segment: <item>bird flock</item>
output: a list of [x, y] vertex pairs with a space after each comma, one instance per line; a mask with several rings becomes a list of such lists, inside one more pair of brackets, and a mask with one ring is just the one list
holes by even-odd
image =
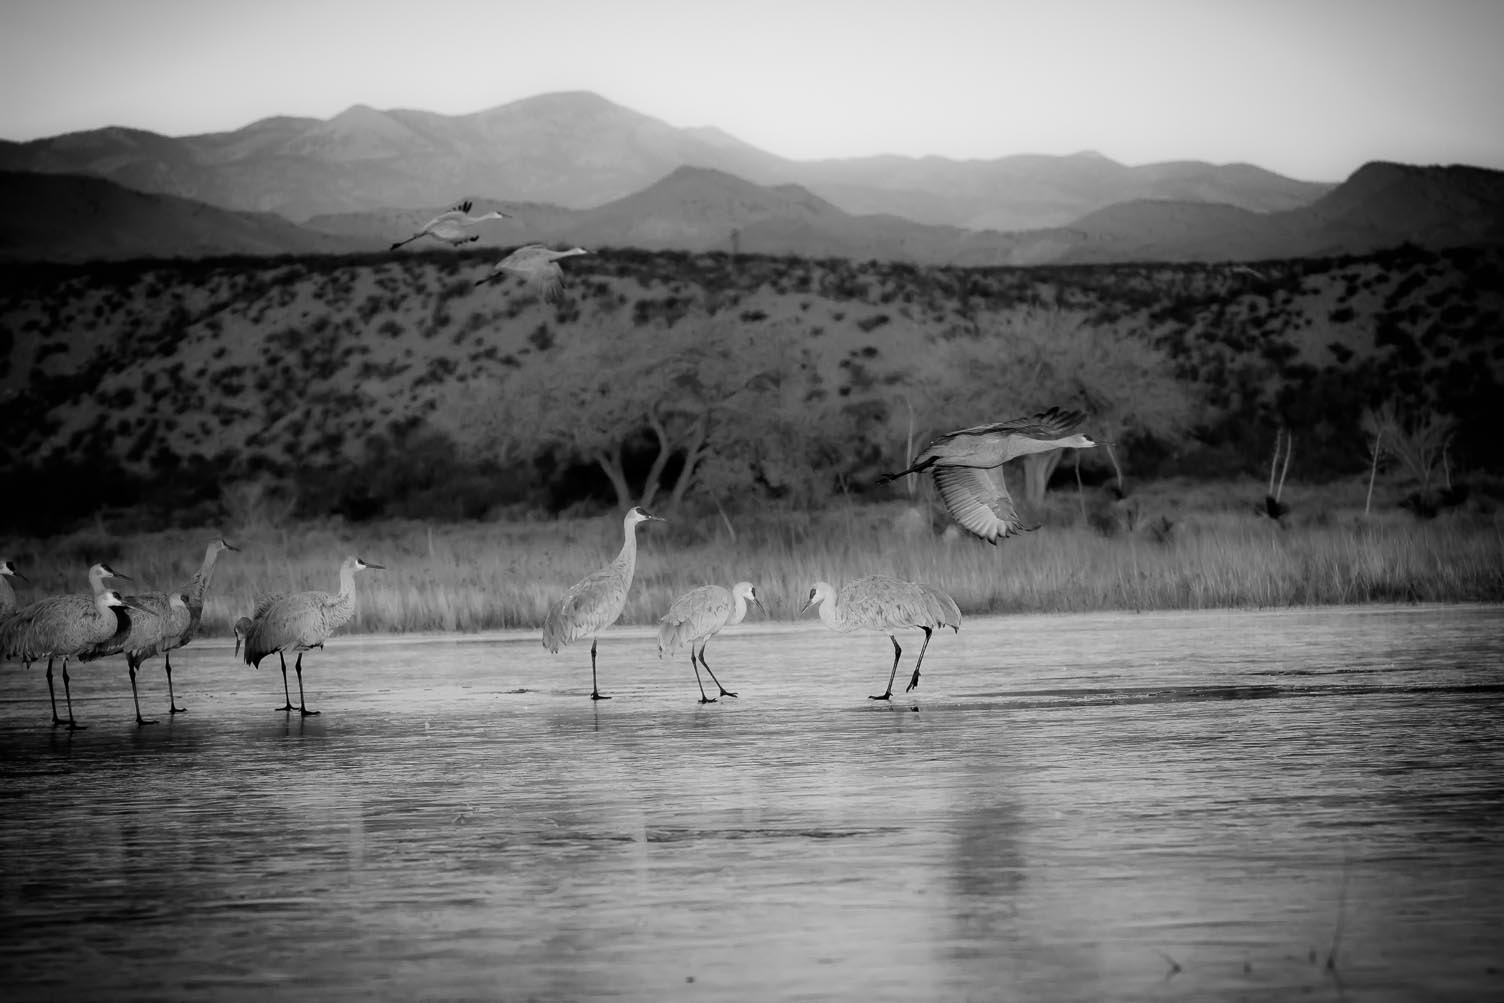
[[[220, 554], [240, 549], [217, 537], [208, 544], [200, 568], [186, 585], [171, 591], [124, 594], [109, 585], [132, 579], [102, 562], [89, 567], [90, 592], [49, 597], [20, 607], [10, 579], [26, 582], [11, 560], [0, 560], [0, 658], [29, 666], [45, 659], [53, 725], [81, 729], [72, 712], [69, 662], [88, 663], [124, 654], [139, 726], [156, 723], [142, 715], [136, 679], [144, 662], [161, 654], [168, 683], [170, 715], [182, 713], [172, 689], [170, 652], [191, 642], [200, 627], [205, 598]], [[1007, 491], [1000, 467], [1015, 457], [1062, 448], [1087, 448], [1096, 444], [1078, 432], [1085, 413], [1053, 408], [1033, 415], [949, 433], [932, 440], [906, 469], [884, 476], [883, 481], [930, 473], [950, 514], [962, 528], [988, 543], [1027, 531]], [[356, 613], [356, 574], [383, 567], [351, 555], [340, 564], [338, 592], [310, 590], [261, 596], [234, 625], [235, 657], [254, 668], [274, 652], [278, 656], [284, 688], [283, 712], [317, 715], [305, 705], [302, 662], [304, 653], [319, 648]], [[850, 580], [839, 588], [823, 580], [813, 583], [800, 615], [814, 607], [825, 626], [838, 632], [875, 631], [889, 635], [894, 656], [886, 689], [868, 699], [890, 702], [902, 654], [897, 632], [918, 629], [923, 641], [905, 692], [919, 686], [922, 662], [934, 632], [948, 627], [958, 633], [963, 615], [952, 597], [935, 585], [876, 575]], [[664, 520], [636, 506], [624, 514], [622, 547], [614, 560], [570, 587], [548, 609], [542, 629], [542, 645], [549, 653], [590, 637], [591, 699], [602, 700], [598, 679], [598, 634], [621, 618], [636, 569], [638, 526]], [[764, 607], [753, 582], [743, 580], [729, 588], [707, 584], [677, 597], [659, 621], [657, 637], [660, 658], [687, 646], [702, 705], [738, 695], [722, 685], [704, 656], [707, 643], [721, 631], [744, 621], [750, 606]], [[285, 653], [294, 653], [300, 704], [291, 704]], [[53, 669], [60, 660], [67, 716], [57, 713]], [[699, 669], [704, 668], [719, 692], [709, 696]]]
[[[531, 243], [519, 247], [493, 265], [488, 274], [474, 284], [480, 286], [509, 274], [518, 276], [530, 282], [544, 302], [556, 302], [561, 299], [564, 286], [564, 272], [558, 263], [561, 259], [590, 253], [579, 246], [557, 252], [540, 243]], [[474, 203], [466, 200], [430, 219], [411, 235], [390, 245], [393, 251], [424, 237], [455, 247], [479, 240], [474, 228], [487, 221], [511, 218], [510, 214], [494, 210], [477, 216], [469, 215]]]

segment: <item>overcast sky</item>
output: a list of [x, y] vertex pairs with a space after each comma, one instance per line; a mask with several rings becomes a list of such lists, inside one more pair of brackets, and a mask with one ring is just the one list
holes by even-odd
[[171, 135], [229, 131], [274, 113], [327, 118], [355, 103], [462, 115], [551, 90], [587, 90], [676, 126], [714, 125], [771, 153], [798, 159], [890, 153], [970, 158], [1095, 150], [1129, 164], [1179, 159], [1250, 162], [1305, 180], [1341, 180], [1368, 159], [1504, 167], [1504, 5], [1500, 0], [974, 0], [286, 0], [3, 0], [0, 4], [0, 139], [23, 140], [110, 125], [126, 125]]

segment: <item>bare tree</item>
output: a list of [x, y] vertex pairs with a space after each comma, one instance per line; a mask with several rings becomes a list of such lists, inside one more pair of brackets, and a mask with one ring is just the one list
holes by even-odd
[[[789, 332], [774, 325], [741, 323], [732, 315], [694, 312], [677, 321], [631, 328], [618, 337], [555, 345], [543, 363], [478, 389], [465, 412], [470, 447], [497, 456], [525, 457], [547, 450], [596, 464], [611, 484], [620, 506], [652, 506], [667, 492], [667, 508], [674, 509], [707, 476], [724, 478], [728, 468], [746, 469], [756, 458], [756, 445], [776, 433], [787, 450], [798, 442], [797, 429], [808, 421], [800, 399], [791, 403], [797, 415], [780, 406], [780, 396], [793, 387], [785, 378], [792, 342]], [[635, 485], [627, 471], [627, 449], [646, 441], [651, 454], [648, 470]]]
[[1361, 418], [1361, 425], [1367, 437], [1371, 458], [1370, 475], [1365, 502], [1365, 517], [1369, 516], [1378, 466], [1386, 446], [1386, 438], [1392, 442], [1397, 428], [1397, 422], [1393, 402], [1387, 401], [1378, 407], [1365, 409]]

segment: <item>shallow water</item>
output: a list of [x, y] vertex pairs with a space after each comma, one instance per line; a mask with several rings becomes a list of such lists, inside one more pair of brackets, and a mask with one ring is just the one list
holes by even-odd
[[337, 639], [304, 659], [310, 718], [284, 713], [275, 658], [256, 670], [236, 664], [226, 643], [197, 642], [174, 659], [177, 697], [190, 711], [168, 721], [160, 662], [142, 672], [143, 710], [163, 722], [136, 728], [123, 659], [73, 671], [77, 732], [51, 728], [42, 669], [0, 668], [0, 978], [8, 999], [450, 999], [1277, 1000], [1504, 999], [1504, 607], [1405, 608], [974, 618], [931, 642], [920, 688], [902, 694], [920, 638], [908, 636], [892, 704], [867, 700], [886, 682], [892, 647], [881, 634], [834, 635], [815, 623], [747, 623], [712, 641], [707, 658], [736, 698], [702, 706], [686, 656], [660, 662], [648, 630], [610, 630], [600, 641], [600, 689], [611, 701], [590, 701], [588, 645], [547, 655], [534, 634], [455, 638]]

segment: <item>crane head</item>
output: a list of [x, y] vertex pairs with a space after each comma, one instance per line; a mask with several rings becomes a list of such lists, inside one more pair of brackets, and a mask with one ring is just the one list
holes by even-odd
[[0, 561], [0, 575], [7, 575], [17, 578], [22, 581], [29, 581], [16, 568], [14, 564], [9, 560]]
[[832, 589], [830, 585], [824, 582], [816, 582], [810, 589], [808, 599], [799, 612], [800, 616], [809, 609], [817, 605], [831, 595]]
[[91, 568], [91, 577], [97, 577], [101, 579], [108, 578], [113, 578], [128, 581], [133, 581], [131, 577], [115, 571], [107, 564], [101, 562]]
[[757, 606], [767, 612], [767, 608], [761, 602], [755, 586], [749, 582], [744, 581], [736, 584], [732, 590], [734, 596], [739, 596], [745, 600]]
[[641, 507], [637, 506], [632, 509], [627, 513], [625, 521], [628, 527], [634, 527], [639, 523], [647, 521], [667, 521], [661, 517], [656, 516], [649, 513]]

